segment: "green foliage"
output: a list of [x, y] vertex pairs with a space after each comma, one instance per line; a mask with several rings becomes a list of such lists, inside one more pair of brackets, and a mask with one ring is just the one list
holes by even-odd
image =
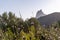
[[46, 29], [40, 25], [40, 24], [37, 19], [33, 18], [31, 18], [27, 20], [24, 21], [22, 18], [18, 18], [15, 16], [16, 15], [11, 12], [7, 13], [8, 12], [4, 12], [0, 17], [0, 40], [60, 40], [60, 21], [58, 22], [56, 22], [51, 25], [50, 26], [48, 29]]
[[7, 38], [7, 40], [13, 40], [14, 36], [15, 35], [11, 32], [10, 28], [6, 29], [9, 31], [6, 31], [4, 36], [7, 36], [4, 38]]

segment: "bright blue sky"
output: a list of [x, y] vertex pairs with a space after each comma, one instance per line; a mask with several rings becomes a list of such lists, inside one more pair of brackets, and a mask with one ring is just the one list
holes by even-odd
[[[0, 0], [0, 14], [1, 14], [6, 11], [9, 12], [10, 11], [16, 14], [16, 16], [20, 17], [19, 16], [19, 9], [22, 16], [24, 19], [29, 18], [32, 16], [35, 16], [37, 11], [41, 9], [42, 9], [45, 14], [48, 14], [54, 12], [60, 12], [60, 0]], [[34, 15], [32, 15], [32, 10], [33, 12]]]

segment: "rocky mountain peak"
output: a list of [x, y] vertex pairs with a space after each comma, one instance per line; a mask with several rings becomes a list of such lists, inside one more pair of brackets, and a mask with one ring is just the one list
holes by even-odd
[[41, 18], [39, 17], [45, 16], [45, 15], [42, 10], [38, 10], [40, 11], [37, 11], [36, 16], [36, 18]]

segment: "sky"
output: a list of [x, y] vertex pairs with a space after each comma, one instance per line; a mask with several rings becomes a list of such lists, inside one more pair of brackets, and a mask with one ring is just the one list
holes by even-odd
[[20, 12], [23, 19], [24, 19], [32, 17], [35, 17], [36, 16], [36, 12], [41, 9], [43, 9], [41, 10], [45, 13], [43, 14], [49, 14], [55, 12], [60, 12], [60, 0], [0, 0], [0, 14], [4, 13], [2, 12], [7, 12], [12, 11], [10, 12], [16, 13], [14, 14], [18, 17], [20, 17], [20, 13], [19, 15]]

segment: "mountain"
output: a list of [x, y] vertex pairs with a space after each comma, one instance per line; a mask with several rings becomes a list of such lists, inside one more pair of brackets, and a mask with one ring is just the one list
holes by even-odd
[[51, 25], [51, 24], [60, 20], [60, 12], [55, 12], [53, 13], [48, 15], [38, 18], [38, 19], [41, 24], [41, 25], [46, 26]]
[[40, 11], [37, 11], [36, 16], [37, 19], [43, 16], [45, 16], [45, 15], [42, 10], [38, 10]]

